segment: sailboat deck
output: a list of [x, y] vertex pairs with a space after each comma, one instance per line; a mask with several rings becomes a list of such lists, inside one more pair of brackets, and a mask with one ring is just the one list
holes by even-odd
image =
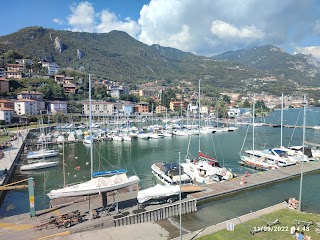
[[[301, 164], [285, 167], [278, 169], [255, 173], [247, 176], [239, 176], [229, 181], [221, 182], [217, 182], [203, 186], [207, 189], [202, 192], [193, 193], [188, 195], [188, 197], [196, 199], [199, 201], [212, 198], [220, 197], [229, 194], [237, 193], [242, 191], [263, 186], [269, 184], [291, 179], [297, 177], [301, 176]], [[320, 171], [320, 161], [315, 161], [311, 162], [307, 162], [303, 163], [303, 173], [306, 174], [315, 173]], [[243, 178], [244, 182], [245, 183], [241, 183]]]

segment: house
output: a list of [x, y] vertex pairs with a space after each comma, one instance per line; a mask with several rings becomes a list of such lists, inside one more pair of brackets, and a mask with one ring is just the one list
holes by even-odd
[[33, 61], [30, 59], [15, 59], [15, 63], [18, 64], [20, 64], [26, 66], [28, 65], [31, 66], [33, 65]]
[[64, 80], [65, 76], [63, 75], [57, 75], [53, 76], [55, 77], [55, 82], [58, 84], [64, 84]]
[[17, 115], [25, 115], [30, 116], [35, 115], [39, 115], [41, 110], [45, 110], [45, 102], [43, 101], [38, 101], [31, 99], [19, 99], [14, 102], [14, 109]]
[[145, 102], [140, 102], [134, 105], [134, 112], [137, 113], [148, 113], [149, 111], [149, 103]]
[[12, 71], [5, 71], [5, 77], [9, 79], [22, 79], [22, 72]]
[[53, 101], [48, 103], [48, 109], [50, 113], [55, 114], [59, 112], [60, 113], [65, 113], [66, 115], [67, 111], [67, 106], [68, 108], [67, 102], [61, 101]]
[[227, 113], [229, 118], [236, 118], [240, 117], [241, 113], [240, 114], [240, 109], [236, 108], [229, 108]]
[[129, 116], [133, 114], [134, 110], [133, 104], [130, 102], [121, 102], [123, 114], [126, 116]]
[[2, 78], [0, 78], [0, 91], [1, 93], [5, 93], [9, 92], [9, 80]]
[[6, 99], [0, 99], [0, 108], [8, 108], [13, 110], [14, 108], [14, 102]]
[[43, 99], [43, 93], [38, 92], [34, 91], [23, 91], [17, 94], [17, 99], [31, 99], [39, 101], [42, 101]]
[[182, 101], [172, 101], [169, 103], [169, 107], [171, 111], [180, 111], [182, 107], [183, 110], [184, 109], [186, 108], [186, 104]]
[[[112, 116], [114, 113], [114, 103], [107, 102], [101, 101], [91, 101], [91, 105], [92, 111], [91, 110], [92, 116]], [[89, 102], [83, 102], [84, 107], [83, 108], [83, 112], [85, 116], [89, 116], [90, 114], [90, 106]]]
[[24, 65], [22, 64], [7, 64], [7, 71], [10, 72], [23, 72], [24, 68]]
[[157, 107], [156, 105], [155, 111], [157, 114], [160, 113], [166, 113], [167, 112], [167, 108], [165, 106], [159, 105]]
[[64, 83], [69, 84], [73, 84], [74, 82], [74, 77], [70, 77], [66, 76], [64, 79]]
[[48, 75], [53, 75], [58, 73], [59, 69], [59, 67], [57, 63], [53, 62], [54, 63], [49, 63], [47, 66], [48, 71]]
[[75, 93], [76, 87], [76, 85], [74, 84], [64, 84], [63, 87], [65, 93]]
[[10, 124], [12, 121], [12, 119], [15, 114], [15, 112], [13, 108], [6, 108], [0, 107], [0, 120], [6, 121], [5, 122], [6, 124]]

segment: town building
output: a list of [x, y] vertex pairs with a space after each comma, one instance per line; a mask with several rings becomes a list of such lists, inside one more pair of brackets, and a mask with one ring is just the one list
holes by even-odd
[[14, 108], [14, 102], [10, 100], [4, 99], [0, 99], [0, 108], [8, 108], [13, 110]]
[[[91, 110], [92, 116], [110, 116], [114, 115], [114, 103], [107, 102], [101, 101], [91, 101], [91, 105], [92, 111]], [[83, 112], [85, 116], [89, 116], [90, 114], [90, 106], [89, 102], [83, 102], [84, 107], [83, 108]]]
[[134, 112], [140, 114], [145, 113], [149, 113], [149, 104], [146, 102], [140, 102], [134, 105]]
[[156, 105], [155, 111], [157, 114], [162, 113], [166, 113], [167, 112], [167, 108], [165, 106], [159, 105], [157, 107]]
[[31, 116], [35, 115], [39, 115], [42, 110], [45, 110], [45, 102], [43, 101], [38, 101], [31, 99], [19, 99], [14, 102], [14, 109], [17, 115], [21, 116], [22, 115]]
[[68, 111], [67, 110], [68, 106], [67, 102], [61, 101], [50, 101], [52, 102], [48, 102], [48, 111], [53, 114], [60, 113], [64, 113], [65, 115]]
[[38, 92], [34, 91], [22, 91], [17, 94], [17, 99], [30, 99], [40, 101], [44, 100], [43, 99], [43, 93]]
[[5, 124], [9, 124], [12, 123], [12, 119], [15, 114], [15, 113], [14, 109], [10, 108], [0, 107], [0, 120], [5, 121]]

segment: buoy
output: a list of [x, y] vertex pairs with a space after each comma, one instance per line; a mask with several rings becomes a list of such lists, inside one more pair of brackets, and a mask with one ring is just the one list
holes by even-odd
[[76, 177], [76, 175], [73, 176]]
[[86, 162], [86, 165], [89, 165], [90, 163], [91, 162]]
[[75, 159], [78, 159], [78, 157], [75, 157]]
[[78, 166], [74, 169], [79, 170], [80, 170], [80, 166]]

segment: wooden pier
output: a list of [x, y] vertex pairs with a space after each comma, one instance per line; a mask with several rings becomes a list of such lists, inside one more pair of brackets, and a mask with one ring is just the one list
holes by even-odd
[[[265, 171], [252, 174], [244, 176], [239, 176], [229, 181], [226, 181], [222, 183], [215, 183], [209, 184], [205, 186], [206, 190], [205, 191], [191, 194], [187, 196], [194, 199], [196, 199], [199, 201], [215, 198], [231, 194], [237, 193], [242, 191], [260, 187], [274, 183], [278, 182], [292, 179], [301, 176], [301, 164], [298, 164], [290, 166], [286, 167], [282, 167], [279, 169]], [[320, 161], [313, 161], [309, 162], [303, 162], [303, 175], [320, 172]], [[241, 180], [244, 179], [244, 182]]]

